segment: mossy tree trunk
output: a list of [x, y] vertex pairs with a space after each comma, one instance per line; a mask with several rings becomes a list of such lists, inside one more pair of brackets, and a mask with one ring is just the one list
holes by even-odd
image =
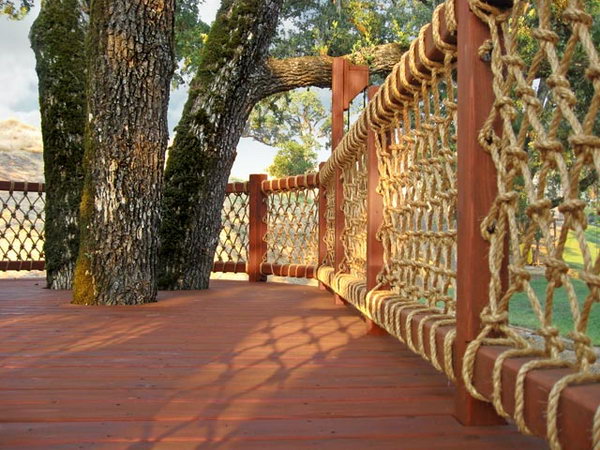
[[270, 42], [275, 31], [278, 17], [283, 0], [223, 0], [202, 52], [200, 68], [191, 85], [190, 92], [169, 158], [165, 176], [164, 211], [161, 229], [160, 272], [160, 287], [179, 289], [207, 289], [221, 223], [221, 212], [227, 181], [236, 153], [236, 147], [247, 119], [257, 99], [255, 78], [260, 76]]
[[78, 254], [79, 236], [78, 219], [83, 177], [82, 170], [84, 132], [85, 128], [85, 35], [87, 27], [87, 17], [79, 0], [47, 0], [42, 3], [41, 10], [31, 29], [30, 39], [36, 58], [36, 69], [39, 81], [39, 96], [44, 154], [44, 172], [46, 185], [45, 230], [45, 242], [44, 246], [48, 287], [52, 289], [71, 289], [75, 263]]
[[92, 0], [88, 41], [88, 118], [86, 130], [84, 171], [85, 175], [80, 217], [81, 223], [80, 248], [75, 273], [73, 301], [80, 304], [136, 304], [154, 301], [156, 294], [156, 266], [160, 200], [165, 152], [168, 138], [167, 113], [170, 80], [173, 72], [173, 46], [174, 0]]

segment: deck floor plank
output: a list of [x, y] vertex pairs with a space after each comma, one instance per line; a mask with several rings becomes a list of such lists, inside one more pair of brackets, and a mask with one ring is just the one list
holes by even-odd
[[368, 336], [362, 321], [345, 307], [334, 305], [329, 295], [309, 286], [215, 281], [209, 291], [161, 292], [157, 303], [132, 307], [82, 307], [69, 304], [70, 292], [45, 290], [41, 281], [0, 281], [0, 448], [193, 448], [294, 449], [301, 448], [348, 449], [473, 448], [507, 449], [546, 448], [541, 440], [520, 435], [512, 426], [463, 428], [452, 416], [453, 390], [444, 376], [389, 336]]

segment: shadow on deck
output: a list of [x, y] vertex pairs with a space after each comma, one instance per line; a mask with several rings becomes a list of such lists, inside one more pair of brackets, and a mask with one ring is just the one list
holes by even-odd
[[78, 448], [278, 448], [293, 449], [309, 447], [350, 449], [355, 448], [543, 448], [543, 441], [519, 435], [512, 426], [463, 428], [452, 416], [453, 390], [444, 377], [390, 336], [366, 336], [364, 324], [346, 308], [334, 305], [330, 296], [313, 287], [228, 281], [215, 281], [209, 291], [161, 292], [158, 303], [135, 307], [82, 307], [69, 304], [70, 292], [42, 290], [42, 281], [1, 281], [0, 292], [0, 447]]

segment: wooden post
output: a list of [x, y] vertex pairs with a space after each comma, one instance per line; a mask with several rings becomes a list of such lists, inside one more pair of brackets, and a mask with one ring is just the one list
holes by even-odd
[[[327, 195], [331, 195], [327, 193], [325, 185], [320, 180], [319, 182], [318, 216], [318, 258], [317, 267], [323, 264], [323, 262], [326, 258], [327, 254], [327, 247], [325, 239], [327, 228]], [[319, 288], [324, 291], [327, 287], [319, 280]], [[319, 171], [321, 171], [325, 163], [323, 162], [319, 164]]]
[[[377, 233], [383, 221], [383, 197], [375, 191], [379, 183], [379, 176], [377, 150], [375, 143], [375, 134], [373, 130], [369, 129], [367, 141], [367, 172], [368, 176], [367, 183], [367, 271], [366, 276], [367, 290], [369, 291], [376, 287], [377, 283], [377, 277], [383, 266], [383, 245], [377, 238]], [[367, 333], [377, 335], [387, 333], [371, 320], [367, 318], [365, 321], [367, 326]], [[369, 86], [367, 93], [369, 101], [371, 100], [380, 87], [376, 86]]]
[[264, 240], [267, 230], [266, 218], [267, 212], [267, 197], [263, 192], [261, 187], [263, 181], [267, 179], [267, 174], [251, 174], [249, 178], [248, 191], [249, 189], [249, 248], [247, 272], [248, 273], [250, 282], [263, 282], [267, 280], [267, 276], [262, 274], [260, 269], [263, 258], [267, 250], [267, 246]]
[[457, 282], [457, 310], [456, 363], [458, 379], [455, 401], [455, 416], [463, 425], [490, 425], [504, 422], [490, 404], [475, 399], [468, 394], [461, 377], [462, 361], [466, 348], [481, 330], [480, 314], [488, 302], [488, 288], [490, 276], [488, 261], [489, 244], [481, 236], [480, 223], [489, 211], [497, 192], [495, 169], [490, 155], [483, 150], [478, 142], [478, 132], [490, 112], [494, 99], [492, 88], [492, 73], [488, 63], [483, 62], [478, 55], [478, 49], [489, 36], [488, 28], [472, 13], [466, 0], [457, 0], [458, 32], [458, 172], [457, 178], [458, 190]]

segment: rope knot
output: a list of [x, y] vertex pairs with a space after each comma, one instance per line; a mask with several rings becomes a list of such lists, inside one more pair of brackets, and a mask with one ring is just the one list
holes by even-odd
[[549, 280], [553, 280], [557, 288], [562, 286], [562, 280], [561, 282], [562, 275], [567, 274], [569, 270], [569, 266], [563, 261], [559, 259], [555, 258], [548, 257], [543, 261], [546, 266], [545, 277]]
[[573, 340], [576, 355], [579, 363], [585, 363], [592, 364], [597, 360], [597, 356], [592, 346], [592, 342], [590, 337], [584, 333], [580, 332], [576, 330], [574, 330], [569, 333], [569, 337]]
[[585, 147], [600, 148], [600, 136], [589, 134], [577, 134], [569, 137], [569, 142], [576, 148], [574, 149], [580, 151]]
[[524, 70], [525, 66], [524, 62], [520, 56], [516, 55], [507, 55], [509, 54], [502, 56], [502, 62], [508, 66], [513, 66], [517, 69], [519, 69]]
[[480, 317], [484, 325], [491, 326], [496, 329], [503, 325], [506, 325], [508, 321], [508, 311], [495, 312], [491, 312], [487, 306], [482, 312]]
[[555, 44], [560, 40], [558, 34], [550, 30], [543, 29], [537, 28], [532, 31], [532, 36], [541, 41], [544, 41], [548, 43]]
[[537, 333], [545, 339], [547, 347], [555, 349], [559, 352], [561, 352], [565, 349], [565, 345], [562, 339], [560, 339], [560, 333], [557, 327], [550, 326], [546, 326], [537, 330]]
[[552, 205], [551, 200], [547, 198], [543, 198], [531, 203], [526, 209], [525, 212], [529, 217], [544, 216], [547, 214]]
[[493, 48], [493, 43], [491, 39], [486, 39], [483, 43], [479, 48], [478, 50], [478, 54], [481, 60], [485, 62], [490, 62], [491, 60], [491, 56]]
[[559, 211], [564, 214], [570, 214], [574, 216], [578, 219], [581, 219], [582, 216], [584, 216], [583, 211], [586, 206], [586, 202], [581, 199], [577, 198], [575, 199], [566, 199], [558, 208]]
[[559, 140], [552, 139], [540, 140], [539, 139], [534, 142], [534, 147], [539, 151], [544, 153], [551, 152], [562, 152], [564, 148], [562, 144]]
[[575, 24], [580, 24], [584, 25], [588, 27], [592, 25], [593, 19], [591, 15], [587, 14], [584, 10], [571, 6], [569, 6], [563, 11], [562, 17], [567, 21], [571, 22]]

